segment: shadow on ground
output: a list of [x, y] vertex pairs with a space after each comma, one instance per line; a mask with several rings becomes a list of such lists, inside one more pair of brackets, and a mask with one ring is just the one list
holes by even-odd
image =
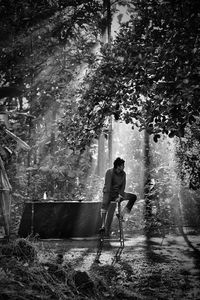
[[[147, 241], [145, 237], [141, 235], [125, 239], [125, 247], [122, 253], [120, 261], [113, 263], [113, 258], [120, 243], [115, 239], [106, 242], [100, 258], [100, 264], [95, 263], [95, 259], [97, 247], [97, 240], [51, 241], [40, 241], [38, 245], [43, 254], [50, 249], [54, 255], [59, 254], [63, 255], [63, 263], [68, 262], [77, 270], [88, 272], [91, 278], [101, 280], [102, 288], [107, 287], [111, 288], [109, 296], [103, 295], [109, 299], [200, 299], [200, 289], [199, 285], [200, 275], [200, 259], [199, 252], [188, 247], [182, 236], [166, 236], [164, 240], [160, 238], [152, 238]], [[199, 251], [199, 236], [190, 236], [190, 239]]]

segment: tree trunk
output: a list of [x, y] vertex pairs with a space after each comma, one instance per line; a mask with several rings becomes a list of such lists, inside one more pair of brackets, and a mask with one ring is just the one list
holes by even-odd
[[150, 142], [149, 135], [145, 129], [144, 136], [144, 190], [145, 208], [144, 212], [145, 226], [145, 232], [147, 237], [149, 237], [151, 233], [150, 226], [151, 226], [152, 212], [152, 205], [150, 192], [151, 186], [151, 176], [150, 172], [151, 164]]
[[112, 166], [113, 156], [112, 158], [113, 154], [113, 135], [112, 120], [112, 115], [109, 119], [109, 126], [108, 141], [108, 160], [109, 168], [113, 167]]
[[[107, 166], [107, 160], [105, 152], [106, 141], [104, 135], [105, 134], [101, 134], [99, 138], [98, 145], [98, 157], [97, 174], [101, 177], [103, 177]], [[105, 43], [110, 43], [111, 39], [111, 9], [110, 0], [103, 0], [103, 13], [104, 17], [106, 20], [106, 26], [104, 30], [102, 30], [102, 42]], [[109, 120], [108, 144], [108, 162], [110, 168], [112, 165], [112, 117], [110, 117]]]
[[103, 177], [105, 172], [106, 167], [106, 163], [105, 146], [105, 139], [104, 134], [101, 134], [98, 141], [98, 154], [97, 171], [97, 175], [101, 177]]
[[[110, 0], [104, 0], [104, 6], [106, 11], [106, 15], [107, 31], [107, 41], [109, 45], [111, 41], [111, 26], [112, 20], [111, 11], [111, 7]], [[108, 164], [110, 169], [112, 166], [112, 161], [113, 159], [112, 155], [113, 149], [113, 135], [112, 120], [112, 116], [110, 116], [109, 119], [109, 124], [108, 141]]]

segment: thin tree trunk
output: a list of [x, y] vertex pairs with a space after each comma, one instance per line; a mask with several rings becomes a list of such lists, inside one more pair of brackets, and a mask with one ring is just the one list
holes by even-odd
[[[103, 177], [107, 166], [107, 161], [105, 151], [106, 141], [104, 135], [105, 134], [101, 134], [98, 141], [98, 157], [97, 170], [97, 174], [101, 177]], [[110, 43], [111, 39], [111, 7], [110, 0], [103, 0], [103, 13], [105, 17], [106, 21], [106, 25], [105, 30], [102, 31], [102, 42], [105, 43]], [[108, 144], [108, 162], [110, 168], [112, 164], [112, 145], [113, 141], [112, 136], [112, 117], [110, 117], [109, 119], [109, 123]]]
[[112, 116], [110, 116], [109, 121], [109, 127], [108, 142], [108, 160], [109, 168], [113, 167], [112, 166], [113, 156], [112, 158], [113, 154], [113, 130], [112, 125], [113, 127], [112, 122]]
[[105, 147], [105, 139], [104, 134], [101, 134], [98, 141], [98, 156], [97, 171], [97, 175], [101, 177], [103, 177], [105, 172], [106, 164]]
[[148, 134], [146, 130], [145, 129], [144, 136], [144, 190], [145, 208], [144, 212], [145, 226], [145, 232], [147, 237], [149, 237], [151, 233], [150, 227], [151, 223], [152, 215], [152, 206], [150, 192], [151, 180], [151, 176], [150, 172], [151, 164], [150, 144], [149, 134]]

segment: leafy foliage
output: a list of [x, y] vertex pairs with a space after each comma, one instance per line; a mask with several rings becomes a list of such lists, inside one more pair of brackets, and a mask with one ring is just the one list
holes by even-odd
[[185, 185], [194, 190], [198, 190], [200, 187], [200, 167], [199, 163], [200, 157], [199, 147], [200, 143], [199, 120], [198, 118], [196, 122], [196, 123], [189, 126], [186, 129], [185, 137], [181, 139], [177, 140], [177, 154], [179, 166], [179, 175]]
[[[98, 1], [33, 1], [1, 1], [0, 13], [1, 17], [0, 25], [1, 31], [0, 70], [0, 84], [2, 88], [13, 85], [16, 90], [0, 101], [9, 113], [12, 130], [19, 136], [30, 143], [32, 150], [29, 154], [17, 153], [14, 173], [10, 168], [9, 173], [13, 185], [19, 188], [21, 194], [16, 197], [20, 204], [27, 192], [32, 198], [41, 198], [46, 189], [51, 197], [66, 199], [80, 197], [83, 186], [90, 187], [86, 178], [91, 165], [91, 154], [88, 147], [93, 139], [98, 137], [101, 132], [108, 133], [108, 117], [114, 114], [115, 120], [123, 120], [154, 135], [155, 143], [160, 137], [161, 133], [167, 133], [171, 138], [175, 135], [184, 136], [186, 128], [195, 128], [194, 123], [199, 115], [199, 24], [198, 1], [176, 1], [136, 0], [127, 2], [130, 18], [129, 23], [123, 24], [117, 38], [109, 45], [102, 45], [100, 56], [95, 60], [94, 50], [97, 44], [99, 35], [105, 27], [105, 21], [102, 17], [102, 4]], [[3, 143], [0, 151], [7, 163], [10, 158], [5, 151], [6, 147], [13, 152], [17, 145], [0, 130]], [[90, 68], [77, 95], [78, 75], [87, 64]], [[190, 169], [190, 175], [199, 179], [198, 160], [196, 159], [195, 169]], [[160, 191], [167, 186], [166, 182], [160, 182]], [[84, 197], [92, 198], [94, 194], [90, 194], [90, 190]], [[75, 184], [77, 177], [80, 181], [79, 187]], [[183, 160], [185, 164], [188, 158], [184, 155]], [[192, 158], [188, 165], [194, 164]], [[56, 130], [59, 123], [59, 132]]]
[[[74, 196], [72, 192], [76, 185], [76, 177], [82, 182], [90, 167], [91, 161], [90, 153], [86, 149], [85, 153], [73, 152], [68, 148], [68, 144], [62, 135], [58, 136], [57, 127], [60, 118], [64, 113], [66, 122], [71, 123], [76, 106], [74, 95], [76, 77], [82, 64], [88, 63], [93, 60], [92, 50], [96, 43], [100, 32], [102, 4], [98, 1], [34, 1], [19, 1], [15, 2], [2, 0], [0, 10], [1, 19], [0, 23], [1, 33], [0, 66], [0, 104], [2, 109], [6, 111], [10, 124], [10, 130], [29, 144], [32, 150], [28, 153], [19, 150], [15, 142], [3, 133], [3, 126], [0, 131], [1, 140], [0, 153], [6, 165], [14, 192], [14, 202], [20, 207], [29, 195], [31, 199], [40, 199], [46, 190], [49, 196], [64, 199]], [[70, 128], [65, 127], [66, 135], [70, 132]], [[14, 204], [16, 213], [18, 208]], [[9, 150], [7, 154], [5, 146]], [[10, 157], [12, 153], [12, 162]]]
[[174, 2], [153, 0], [147, 1], [137, 1], [131, 1], [129, 8], [130, 14], [130, 20], [121, 26], [121, 30], [111, 45], [104, 45], [101, 52], [102, 57], [85, 80], [87, 89], [82, 98], [79, 105], [81, 119], [80, 120], [81, 131], [87, 144], [88, 139], [96, 136], [104, 128], [108, 116], [114, 115], [116, 119], [121, 119], [142, 129], [146, 129], [148, 133], [154, 134], [155, 143], [163, 132], [171, 136], [183, 136], [186, 125], [194, 122], [199, 114], [199, 51], [200, 47], [198, 38], [199, 26], [198, 1], [178, 1]]
[[[100, 13], [99, 12], [100, 5], [98, 1], [90, 1], [90, 2], [83, 0], [74, 1], [74, 0], [67, 1], [59, 0], [53, 1], [49, 0], [35, 1], [33, 2], [29, 0], [21, 1], [21, 0], [16, 2], [11, 0], [6, 1], [2, 0], [0, 2], [0, 16], [1, 21], [0, 25], [3, 29], [1, 32], [2, 37], [13, 31], [16, 33], [22, 32], [25, 28], [37, 25], [43, 20], [48, 19], [57, 13], [58, 14], [68, 7], [75, 7], [77, 16], [81, 25], [82, 20], [92, 15], [96, 10], [96, 14]], [[61, 33], [63, 30], [62, 23], [58, 23], [60, 27]], [[71, 26], [65, 26], [65, 30], [66, 29]], [[56, 33], [60, 34], [60, 30]], [[86, 16], [83, 14], [86, 13]]]
[[[46, 190], [50, 199], [69, 200], [80, 199], [80, 191], [85, 185], [88, 171], [91, 166], [91, 155], [89, 149], [82, 153], [69, 150], [67, 141], [57, 134], [57, 122], [64, 113], [66, 123], [72, 124], [74, 112], [76, 108], [76, 100], [73, 95], [76, 83], [76, 77], [82, 64], [89, 63], [93, 58], [91, 51], [95, 45], [99, 31], [102, 31], [98, 27], [101, 20], [101, 5], [96, 1], [65, 1], [62, 7], [52, 6], [58, 1], [43, 1], [31, 3], [27, 1], [19, 1], [13, 6], [7, 7], [6, 15], [15, 16], [13, 25], [6, 21], [8, 26], [4, 28], [11, 32], [6, 32], [8, 37], [0, 51], [1, 78], [0, 83], [1, 103], [7, 111], [12, 130], [31, 145], [30, 153], [19, 152], [15, 143], [13, 147], [16, 157], [7, 168], [13, 188], [12, 219], [12, 232], [17, 230], [22, 212], [22, 206], [26, 200], [40, 200]], [[11, 150], [12, 140], [5, 136], [3, 130], [0, 133], [5, 139], [1, 145], [1, 155], [4, 159], [4, 163], [8, 161], [4, 154], [4, 143]], [[17, 86], [17, 92], [7, 95], [3, 94], [4, 88], [11, 85]], [[66, 126], [65, 135], [71, 134], [70, 128]], [[92, 197], [91, 192], [87, 199]], [[12, 1], [7, 1], [6, 6]]]

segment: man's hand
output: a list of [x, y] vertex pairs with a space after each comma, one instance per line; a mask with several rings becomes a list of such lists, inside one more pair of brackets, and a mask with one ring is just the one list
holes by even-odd
[[116, 202], [121, 202], [123, 198], [123, 197], [119, 194], [117, 198], [116, 197]]

